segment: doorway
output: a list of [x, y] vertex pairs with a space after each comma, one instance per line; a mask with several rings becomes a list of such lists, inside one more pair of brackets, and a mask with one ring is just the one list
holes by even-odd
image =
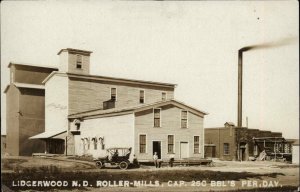
[[181, 159], [186, 158], [188, 158], [189, 157], [189, 153], [188, 142], [180, 142], [180, 157]]
[[158, 159], [161, 159], [161, 141], [153, 141], [153, 155], [155, 151], [156, 153], [157, 151]]
[[241, 141], [239, 148], [239, 154], [240, 152], [239, 157], [240, 157], [239, 160], [242, 161], [246, 161], [247, 159], [246, 154], [247, 156], [246, 152], [247, 154], [247, 146], [246, 148], [247, 144], [248, 143], [242, 142]]

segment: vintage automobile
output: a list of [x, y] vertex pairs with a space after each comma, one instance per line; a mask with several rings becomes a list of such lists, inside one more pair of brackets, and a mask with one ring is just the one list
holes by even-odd
[[100, 169], [106, 167], [118, 167], [121, 169], [127, 169], [130, 164], [129, 158], [131, 153], [132, 148], [109, 148], [106, 150], [106, 154], [108, 154], [104, 157], [100, 157], [95, 159], [94, 160], [96, 164]]

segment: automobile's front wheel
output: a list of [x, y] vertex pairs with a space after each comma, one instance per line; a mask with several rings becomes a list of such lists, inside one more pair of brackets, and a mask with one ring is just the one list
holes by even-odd
[[103, 163], [101, 161], [97, 161], [96, 164], [97, 167], [101, 169], [102, 167], [103, 169]]
[[125, 161], [121, 161], [123, 162], [120, 162], [119, 166], [121, 170], [122, 169], [124, 170], [128, 168], [129, 164], [129, 163]]

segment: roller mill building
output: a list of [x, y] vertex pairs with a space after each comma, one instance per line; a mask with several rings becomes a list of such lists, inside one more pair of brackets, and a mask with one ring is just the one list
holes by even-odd
[[[104, 154], [107, 148], [116, 147], [132, 147], [132, 153], [140, 160], [151, 160], [154, 152], [158, 153], [159, 158], [169, 158], [171, 155], [179, 159], [192, 157], [199, 158], [204, 158], [204, 135], [203, 120], [207, 113], [174, 99], [175, 84], [128, 79], [90, 75], [90, 56], [92, 52], [88, 51], [67, 48], [59, 51], [60, 61], [57, 72], [55, 69], [43, 79], [42, 84], [45, 94], [44, 98], [45, 124], [44, 130], [40, 129], [39, 133], [27, 137], [27, 141], [44, 142], [44, 150], [48, 153], [71, 155], [87, 155], [100, 156]], [[26, 127], [29, 131], [31, 126]]]

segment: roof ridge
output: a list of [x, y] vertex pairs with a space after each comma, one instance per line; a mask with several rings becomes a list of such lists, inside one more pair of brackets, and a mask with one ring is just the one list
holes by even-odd
[[54, 69], [58, 69], [58, 67], [50, 66], [46, 65], [42, 65], [30, 63], [16, 62], [13, 61], [9, 62], [9, 63], [7, 67], [10, 68], [12, 64], [13, 65], [28, 66], [32, 67], [45, 68]]
[[[131, 106], [122, 108], [115, 108], [103, 110], [97, 109], [99, 110], [92, 110], [68, 115], [68, 118], [81, 118], [89, 116], [93, 116], [109, 114], [124, 112], [129, 111], [134, 111], [138, 112], [136, 110], [153, 106], [154, 105], [158, 105], [166, 103], [171, 103], [173, 102], [178, 103], [192, 109], [205, 115], [207, 115], [208, 114], [204, 112], [195, 108], [179, 102], [173, 99], [169, 99], [169, 100], [160, 101], [146, 104], [140, 105]], [[88, 114], [88, 113], [96, 112], [95, 114]], [[98, 113], [96, 111], [100, 111]], [[174, 105], [176, 106], [175, 103]]]
[[82, 77], [90, 77], [101, 78], [105, 78], [115, 80], [120, 80], [129, 81], [145, 83], [154, 84], [158, 84], [168, 86], [172, 86], [174, 87], [178, 85], [176, 84], [168, 83], [153, 81], [141, 80], [137, 79], [123, 78], [107, 76], [96, 75], [86, 74], [82, 74], [72, 73], [66, 72], [67, 75], [70, 75]]

